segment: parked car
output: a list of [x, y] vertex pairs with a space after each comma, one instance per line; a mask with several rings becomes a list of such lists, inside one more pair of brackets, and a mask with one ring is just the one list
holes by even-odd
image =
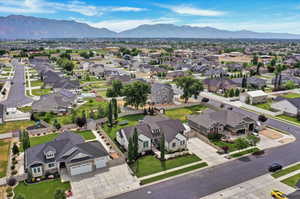
[[268, 169], [269, 172], [275, 172], [282, 169], [282, 165], [281, 165], [278, 163], [273, 163]]
[[275, 199], [288, 199], [287, 195], [282, 192], [277, 190], [273, 190], [271, 193], [271, 196]]

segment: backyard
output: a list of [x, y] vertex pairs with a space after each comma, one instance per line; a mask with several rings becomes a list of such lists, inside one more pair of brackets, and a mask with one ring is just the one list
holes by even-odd
[[17, 195], [22, 195], [24, 198], [29, 199], [42, 199], [40, 198], [47, 199], [52, 199], [54, 198], [54, 194], [57, 189], [65, 190], [69, 190], [71, 188], [69, 183], [61, 183], [60, 179], [56, 179], [54, 180], [50, 180], [41, 182], [34, 184], [26, 184], [23, 182], [20, 183], [15, 187], [14, 192]]
[[153, 156], [154, 155], [147, 155], [138, 159], [135, 163], [130, 166], [135, 173], [137, 177], [141, 177], [145, 176], [164, 171], [170, 169], [193, 163], [196, 162], [201, 161], [201, 159], [195, 155], [187, 155], [164, 161], [161, 161]]
[[3, 133], [7, 133], [12, 131], [21, 130], [26, 128], [34, 124], [34, 122], [30, 120], [26, 120], [28, 121], [19, 121], [7, 122], [3, 124], [0, 124], [0, 134]]
[[[112, 140], [114, 140], [116, 136], [116, 132], [123, 128], [130, 126], [133, 126], [137, 124], [140, 119], [141, 121], [144, 117], [144, 115], [140, 114], [136, 114], [138, 115], [132, 115], [121, 117], [118, 120], [118, 124], [112, 127], [108, 127], [106, 123], [103, 127], [103, 129], [108, 135]], [[121, 125], [119, 124], [123, 122], [127, 123], [123, 125]]]
[[4, 177], [6, 176], [6, 172], [7, 168], [9, 155], [10, 147], [10, 140], [0, 140], [0, 178]]
[[180, 108], [179, 108], [168, 110], [165, 113], [165, 115], [173, 119], [178, 119], [182, 121], [183, 122], [187, 122], [187, 115], [196, 114], [200, 112], [201, 111], [205, 110], [207, 107], [203, 105], [195, 105], [195, 106]]

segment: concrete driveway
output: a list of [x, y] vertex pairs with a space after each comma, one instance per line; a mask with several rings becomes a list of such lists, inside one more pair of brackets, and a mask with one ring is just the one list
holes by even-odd
[[199, 139], [200, 138], [193, 137], [195, 138], [190, 138], [188, 141], [187, 146], [190, 151], [202, 159], [210, 165], [210, 166], [220, 164], [225, 162], [228, 161], [227, 159], [217, 153], [217, 149]]
[[95, 174], [89, 174], [77, 176], [71, 178], [71, 184], [72, 190], [74, 194], [74, 198], [79, 199], [100, 199], [105, 198], [126, 192], [135, 189], [139, 187], [139, 180], [135, 177], [131, 175], [126, 164], [122, 164], [114, 167], [109, 168], [108, 170], [104, 170], [100, 171]]

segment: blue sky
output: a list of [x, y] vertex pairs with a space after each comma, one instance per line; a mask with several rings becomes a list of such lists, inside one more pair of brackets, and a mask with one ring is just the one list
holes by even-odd
[[205, 26], [209, 26], [222, 29], [233, 30], [250, 30], [260, 32], [281, 32], [296, 33], [300, 34], [300, 0], [199, 0], [163, 0], [90, 0], [0, 0], [0, 16], [6, 16], [12, 14], [17, 14], [51, 18], [54, 19], [64, 19], [87, 23], [92, 26], [97, 27], [104, 27], [117, 32], [136, 27], [142, 24], [170, 23], [178, 25]]

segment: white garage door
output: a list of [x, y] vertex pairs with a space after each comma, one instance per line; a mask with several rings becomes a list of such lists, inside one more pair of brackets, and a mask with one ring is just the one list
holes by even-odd
[[106, 158], [103, 158], [95, 160], [96, 169], [97, 168], [101, 168], [106, 167], [107, 159]]
[[83, 164], [75, 166], [73, 166], [70, 168], [70, 172], [72, 176], [84, 173], [91, 172], [92, 170], [92, 164], [90, 163], [86, 163], [88, 164]]

